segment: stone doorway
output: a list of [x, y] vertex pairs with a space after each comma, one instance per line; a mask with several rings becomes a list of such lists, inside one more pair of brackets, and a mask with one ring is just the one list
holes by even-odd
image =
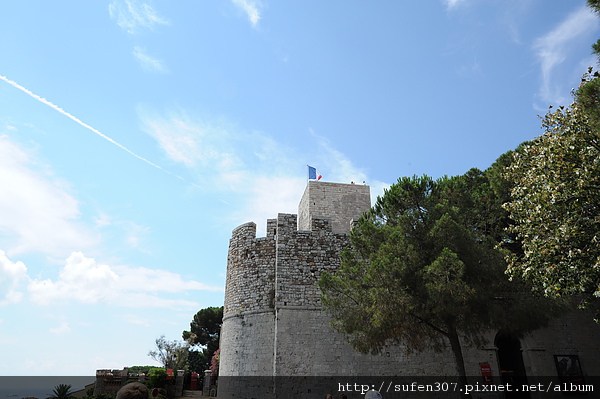
[[521, 392], [521, 386], [527, 384], [527, 377], [523, 360], [520, 339], [515, 335], [507, 332], [501, 331], [497, 333], [494, 343], [497, 349], [497, 353], [501, 376], [502, 384], [510, 384], [513, 390], [512, 392], [506, 392], [505, 397], [510, 399], [515, 398], [530, 398], [529, 392]]

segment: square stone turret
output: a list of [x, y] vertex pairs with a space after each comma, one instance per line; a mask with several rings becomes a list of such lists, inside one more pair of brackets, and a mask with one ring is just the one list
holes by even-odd
[[309, 181], [299, 205], [298, 214], [298, 230], [311, 231], [311, 219], [317, 217], [322, 217], [330, 218], [333, 233], [349, 233], [351, 228], [351, 221], [356, 220], [365, 212], [369, 210], [371, 206], [370, 193], [370, 187], [366, 185], [333, 183], [316, 181]]

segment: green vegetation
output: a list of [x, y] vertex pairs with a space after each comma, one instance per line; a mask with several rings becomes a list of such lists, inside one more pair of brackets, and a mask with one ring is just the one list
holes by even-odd
[[155, 360], [163, 365], [164, 369], [183, 370], [187, 370], [188, 348], [188, 344], [184, 342], [173, 340], [175, 341], [168, 341], [163, 334], [155, 340], [156, 349], [149, 351], [148, 355]]
[[211, 366], [211, 360], [216, 351], [219, 349], [219, 339], [223, 316], [223, 307], [208, 307], [197, 312], [194, 316], [190, 324], [190, 331], [183, 331], [182, 335], [183, 339], [189, 342], [191, 346], [189, 355], [190, 363], [190, 369], [199, 372], [207, 371]]
[[599, 313], [598, 299], [600, 291], [600, 102], [598, 74], [590, 75], [591, 69], [584, 77], [571, 106], [549, 111], [543, 119], [545, 134], [528, 143], [515, 153], [514, 160], [506, 175], [512, 184], [511, 198], [505, 205], [515, 223], [509, 229], [522, 244], [522, 251], [512, 251], [506, 256], [509, 263], [508, 272], [512, 277], [521, 277], [533, 283], [536, 288], [551, 297], [582, 296], [582, 307], [592, 307]]
[[501, 187], [507, 188], [506, 182], [490, 180], [490, 176], [500, 176], [493, 167], [488, 175], [475, 169], [462, 176], [448, 177], [434, 180], [426, 176], [399, 179], [360, 220], [350, 236], [352, 247], [342, 253], [340, 268], [334, 274], [324, 273], [319, 282], [323, 306], [333, 317], [333, 327], [346, 334], [353, 347], [359, 351], [377, 353], [387, 343], [396, 342], [406, 344], [407, 350], [440, 349], [449, 344], [455, 359], [458, 372], [464, 384], [466, 378], [460, 338], [472, 343], [482, 343], [484, 332], [491, 328], [520, 333], [543, 326], [559, 308], [554, 302], [533, 294], [520, 282], [510, 282], [505, 274], [506, 264], [501, 254], [495, 247], [505, 234], [503, 228], [508, 219], [501, 207]]
[[148, 373], [147, 378], [146, 384], [150, 389], [155, 388], [165, 388], [167, 384], [167, 373], [165, 369], [161, 368], [157, 368], [152, 370]]
[[[600, 0], [587, 0], [587, 4], [596, 14], [600, 15]], [[592, 45], [593, 52], [600, 60], [600, 38], [597, 42]]]
[[156, 369], [160, 369], [163, 367], [145, 365], [147, 366], [132, 366], [128, 367], [128, 371], [129, 375], [132, 375], [147, 374], [151, 371]]
[[72, 386], [68, 384], [58, 384], [53, 390], [53, 394], [46, 399], [71, 399], [72, 397]]
[[219, 344], [219, 337], [223, 315], [223, 307], [208, 307], [197, 312], [190, 324], [190, 331], [182, 331], [183, 341], [168, 341], [163, 334], [155, 340], [155, 349], [149, 351], [148, 355], [163, 365], [163, 367], [139, 366], [129, 368], [129, 373], [134, 374], [143, 373], [157, 375], [167, 369], [182, 370], [203, 374], [205, 370], [211, 369], [219, 370], [212, 365], [213, 355], [217, 352]]

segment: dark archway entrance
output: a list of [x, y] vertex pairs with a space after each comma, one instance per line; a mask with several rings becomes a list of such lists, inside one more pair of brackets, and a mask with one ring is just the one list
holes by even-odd
[[495, 336], [495, 345], [497, 348], [497, 352], [500, 369], [502, 384], [510, 384], [513, 390], [512, 392], [506, 392], [506, 398], [530, 398], [529, 392], [521, 392], [521, 386], [527, 384], [527, 378], [523, 361], [520, 341], [516, 335], [501, 331]]

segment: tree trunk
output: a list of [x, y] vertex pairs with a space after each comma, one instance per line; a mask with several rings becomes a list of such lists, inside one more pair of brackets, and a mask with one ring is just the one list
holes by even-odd
[[464, 389], [467, 383], [467, 379], [464, 361], [461, 345], [459, 339], [458, 333], [454, 325], [448, 325], [448, 334], [447, 336], [450, 342], [452, 352], [453, 352], [458, 373], [459, 373], [459, 384], [461, 389]]

